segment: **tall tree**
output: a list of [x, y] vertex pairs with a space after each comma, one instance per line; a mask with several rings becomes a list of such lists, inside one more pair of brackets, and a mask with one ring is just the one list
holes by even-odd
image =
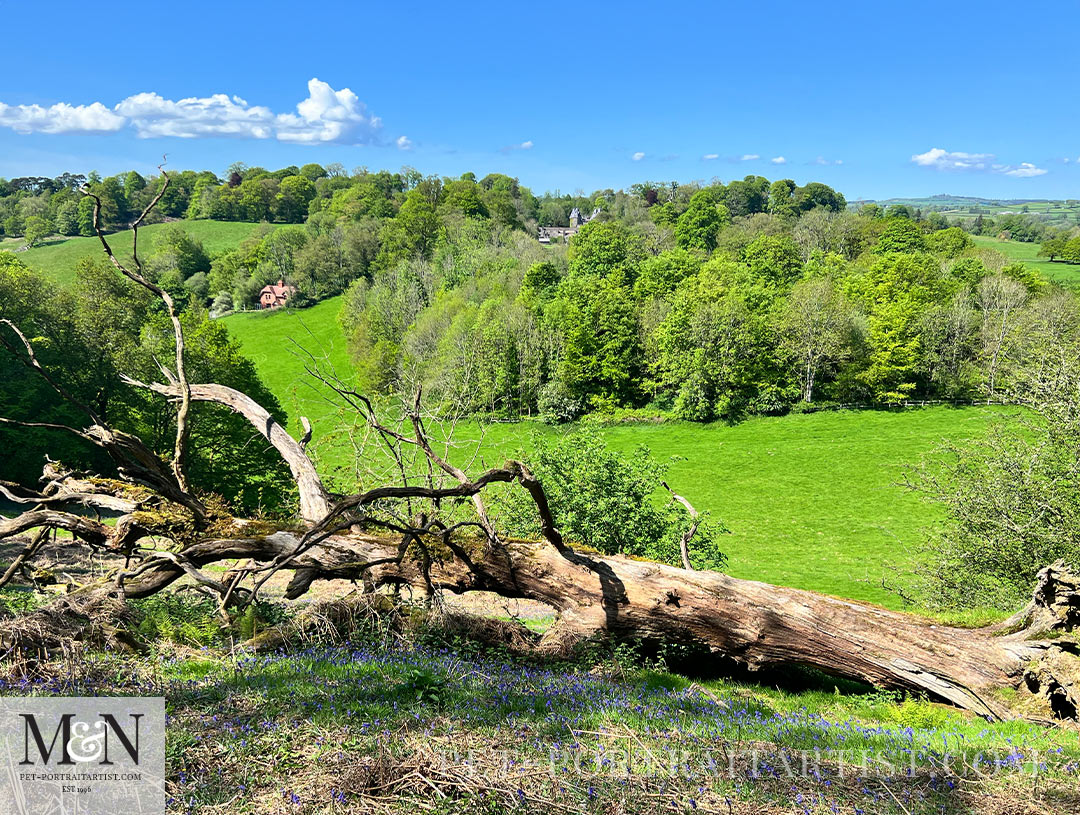
[[814, 389], [819, 379], [848, 355], [855, 344], [860, 327], [851, 305], [829, 278], [812, 278], [798, 282], [792, 290], [783, 309], [780, 322], [780, 346], [794, 361], [803, 400], [808, 403], [813, 401]]

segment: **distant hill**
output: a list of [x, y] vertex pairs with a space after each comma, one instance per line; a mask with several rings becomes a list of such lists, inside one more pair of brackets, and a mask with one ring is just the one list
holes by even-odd
[[849, 207], [857, 210], [865, 204], [874, 203], [880, 206], [902, 205], [925, 211], [937, 211], [949, 218], [960, 219], [1007, 214], [1026, 214], [1054, 225], [1080, 225], [1080, 199], [1055, 200], [1051, 199], [994, 199], [946, 194], [938, 194], [926, 197], [901, 197], [885, 199], [861, 199], [849, 202]]

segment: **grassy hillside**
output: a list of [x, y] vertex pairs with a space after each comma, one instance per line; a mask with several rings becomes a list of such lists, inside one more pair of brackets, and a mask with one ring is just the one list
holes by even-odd
[[[74, 279], [75, 264], [84, 257], [102, 253], [100, 243], [96, 237], [76, 237], [62, 238], [56, 237], [42, 245], [18, 254], [19, 258], [28, 265], [44, 273], [58, 283], [66, 284]], [[210, 257], [234, 248], [252, 233], [260, 225], [251, 223], [197, 220], [181, 222], [189, 234], [201, 241]], [[110, 245], [121, 258], [129, 258], [132, 245], [132, 233], [128, 231], [109, 236]], [[163, 223], [140, 228], [140, 258], [153, 249], [154, 236], [164, 227]], [[22, 245], [22, 239], [12, 239], [0, 243], [0, 250], [14, 250]]]
[[[944, 439], [965, 439], [983, 432], [995, 411], [981, 408], [940, 408], [899, 412], [834, 412], [749, 420], [737, 425], [676, 423], [597, 429], [613, 448], [628, 452], [645, 443], [660, 460], [672, 460], [670, 482], [700, 509], [709, 509], [732, 530], [724, 539], [731, 574], [893, 605], [898, 601], [880, 585], [894, 564], [910, 563], [909, 548], [938, 517], [937, 511], [899, 485], [905, 468], [931, 453]], [[292, 340], [343, 373], [349, 367], [337, 320], [340, 297], [303, 311], [237, 314], [224, 319], [290, 414], [293, 430], [301, 412], [316, 426], [314, 447], [324, 472], [347, 471], [350, 455], [336, 411], [302, 369], [306, 358]], [[551, 428], [535, 422], [488, 425], [483, 435], [482, 458], [487, 465], [528, 446], [539, 435], [567, 432], [567, 428]], [[481, 438], [478, 426], [470, 422], [458, 427], [457, 440]]]
[[336, 409], [322, 398], [312, 379], [305, 372], [304, 367], [311, 362], [308, 353], [317, 358], [323, 368], [330, 366], [344, 377], [350, 369], [344, 338], [337, 319], [341, 306], [341, 296], [320, 302], [311, 308], [299, 310], [253, 311], [233, 314], [223, 318], [233, 336], [239, 340], [246, 355], [254, 361], [264, 382], [278, 398], [288, 413], [295, 429], [300, 415], [308, 416], [313, 422], [331, 418]]
[[978, 247], [993, 249], [1005, 255], [1037, 270], [1048, 279], [1062, 283], [1080, 283], [1080, 265], [1049, 261], [1038, 257], [1040, 244], [1006, 240], [985, 236], [972, 236]]

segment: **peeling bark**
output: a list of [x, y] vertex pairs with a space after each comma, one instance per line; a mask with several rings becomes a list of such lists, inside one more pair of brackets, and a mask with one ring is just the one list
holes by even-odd
[[[534, 542], [510, 541], [467, 553], [462, 543], [434, 559], [427, 576], [440, 588], [459, 593], [478, 589], [545, 602], [560, 612], [559, 624], [541, 641], [541, 648], [555, 649], [599, 633], [657, 641], [675, 641], [708, 649], [720, 665], [731, 661], [751, 670], [804, 666], [889, 689], [922, 692], [991, 719], [1016, 716], [999, 692], [1006, 688], [1026, 689], [1045, 698], [1047, 716], [1074, 717], [1080, 698], [1075, 647], [1071, 639], [1032, 639], [1045, 632], [1043, 611], [1055, 618], [1060, 633], [1071, 631], [1080, 602], [1075, 577], [1056, 565], [1043, 571], [1033, 605], [1041, 611], [1028, 627], [1007, 633], [999, 627], [972, 630], [934, 624], [916, 616], [806, 591], [620, 557], [597, 557]], [[317, 579], [351, 579], [371, 586], [401, 584], [422, 587], [426, 581], [417, 558], [398, 559], [399, 542], [384, 536], [349, 534], [330, 536], [286, 564], [295, 573], [286, 596], [298, 597]], [[303, 533], [281, 532], [263, 537], [208, 540], [186, 549], [183, 555], [199, 566], [221, 559], [246, 558], [265, 563], [299, 549]], [[124, 587], [129, 597], [156, 592], [184, 573], [172, 564], [161, 564]]]

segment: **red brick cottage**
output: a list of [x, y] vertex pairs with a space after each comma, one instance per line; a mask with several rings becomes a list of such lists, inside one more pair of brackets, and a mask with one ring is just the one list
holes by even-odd
[[296, 287], [284, 283], [283, 279], [279, 279], [276, 285], [267, 285], [260, 291], [259, 304], [261, 309], [267, 309], [276, 308], [284, 305], [291, 295], [297, 291]]

